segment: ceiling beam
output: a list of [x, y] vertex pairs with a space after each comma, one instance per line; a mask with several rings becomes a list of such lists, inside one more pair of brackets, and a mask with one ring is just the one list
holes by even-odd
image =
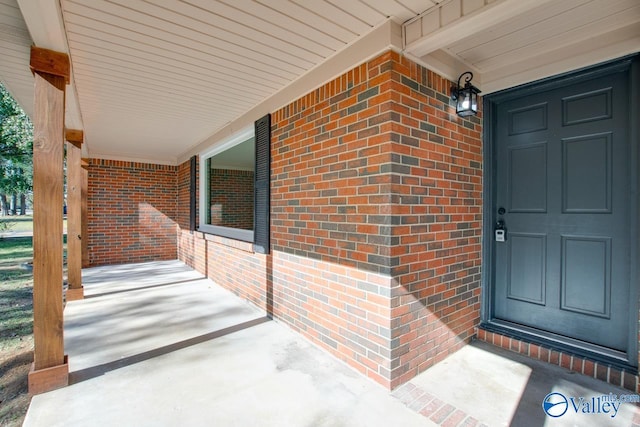
[[413, 20], [409, 21], [403, 25], [403, 37], [404, 51], [416, 57], [422, 57], [462, 39], [473, 35], [499, 23], [526, 12], [551, 0], [452, 0], [430, 9]]
[[41, 72], [52, 75], [63, 77], [66, 83], [69, 84], [70, 68], [69, 58], [67, 54], [43, 48], [32, 46], [31, 49], [31, 56], [30, 67], [33, 72]]
[[471, 71], [474, 76], [473, 81], [473, 85], [484, 91], [483, 86], [482, 73], [475, 67], [463, 61], [456, 56], [451, 54], [448, 50], [441, 49], [420, 57], [417, 57], [405, 51], [405, 55], [416, 62], [424, 65], [431, 70], [448, 79], [455, 82], [461, 74], [467, 71]]
[[[70, 54], [59, 0], [16, 0], [34, 44], [39, 48]], [[65, 102], [66, 106], [65, 127], [73, 129], [84, 129], [81, 111], [73, 78], [73, 67], [71, 63], [69, 82], [66, 92]], [[83, 147], [83, 157], [89, 156], [86, 143]]]
[[84, 133], [82, 130], [72, 129], [65, 128], [65, 140], [80, 149], [84, 141]]
[[39, 47], [56, 51], [68, 53], [68, 46], [59, 2], [55, 0], [17, 0], [20, 9], [28, 29], [35, 44]]

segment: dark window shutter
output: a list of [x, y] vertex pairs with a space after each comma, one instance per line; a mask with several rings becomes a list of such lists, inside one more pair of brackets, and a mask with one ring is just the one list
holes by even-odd
[[259, 253], [268, 254], [270, 247], [270, 152], [271, 134], [270, 129], [271, 125], [270, 120], [270, 115], [268, 114], [255, 122], [255, 163], [254, 186], [254, 250]]
[[197, 156], [192, 156], [190, 160], [190, 207], [189, 205], [190, 213], [190, 230], [195, 232], [197, 225], [197, 220], [196, 222], [197, 214], [196, 204], [197, 168]]

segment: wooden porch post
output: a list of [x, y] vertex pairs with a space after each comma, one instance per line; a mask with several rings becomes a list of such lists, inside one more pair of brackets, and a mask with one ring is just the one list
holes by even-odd
[[30, 65], [35, 77], [33, 165], [33, 189], [34, 215], [33, 238], [34, 259], [33, 266], [34, 360], [28, 379], [30, 394], [40, 393], [68, 385], [68, 364], [64, 354], [63, 323], [63, 162], [65, 90], [69, 77], [69, 60], [66, 54], [35, 47], [31, 48]]
[[89, 164], [88, 159], [81, 159], [82, 171], [81, 201], [81, 229], [82, 267], [84, 268], [89, 267], [88, 238], [88, 172]]
[[81, 155], [81, 146], [83, 142], [83, 131], [66, 129], [65, 138], [67, 142], [67, 269], [68, 287], [66, 295], [67, 301], [79, 300], [84, 298], [84, 291], [82, 283], [82, 241], [84, 237], [82, 233], [82, 197], [83, 173]]

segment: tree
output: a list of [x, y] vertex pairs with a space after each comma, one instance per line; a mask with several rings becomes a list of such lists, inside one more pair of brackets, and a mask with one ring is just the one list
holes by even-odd
[[21, 202], [20, 214], [24, 214], [26, 198], [26, 194], [32, 190], [32, 175], [33, 129], [32, 122], [1, 82], [0, 84], [0, 200], [5, 216], [9, 211], [9, 195], [13, 201], [13, 214], [17, 213], [17, 200], [19, 195]]

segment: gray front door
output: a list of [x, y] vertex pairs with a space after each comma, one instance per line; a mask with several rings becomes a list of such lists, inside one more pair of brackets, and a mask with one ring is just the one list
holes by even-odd
[[628, 72], [624, 71], [582, 79], [552, 90], [529, 91], [522, 97], [497, 104], [494, 132], [495, 176], [495, 222], [502, 220], [507, 230], [505, 242], [496, 242], [492, 232], [494, 251], [493, 317], [514, 324], [593, 345], [625, 353], [629, 350], [630, 322], [630, 162]]

